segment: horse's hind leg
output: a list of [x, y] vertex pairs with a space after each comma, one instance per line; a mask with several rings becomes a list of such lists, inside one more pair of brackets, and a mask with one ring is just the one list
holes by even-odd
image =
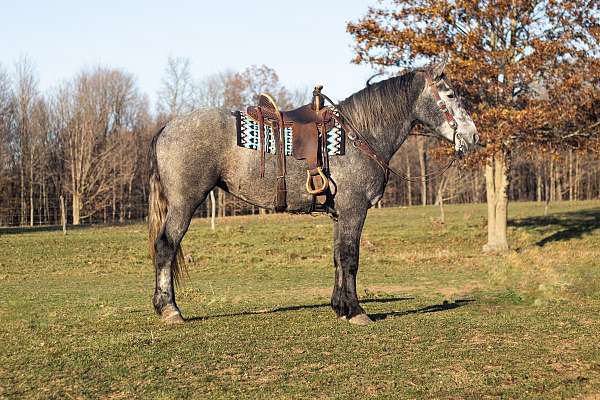
[[178, 253], [180, 244], [188, 228], [193, 214], [195, 210], [195, 205], [175, 205], [169, 204], [164, 227], [158, 237], [155, 243], [156, 254], [155, 259], [156, 281], [155, 290], [153, 298], [153, 304], [156, 311], [166, 323], [179, 323], [183, 322], [180, 311], [175, 301], [174, 280], [181, 271], [183, 260], [178, 260]]

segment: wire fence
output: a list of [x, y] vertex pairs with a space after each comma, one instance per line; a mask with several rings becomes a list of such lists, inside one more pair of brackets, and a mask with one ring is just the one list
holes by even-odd
[[[59, 199], [54, 199], [43, 202], [34, 203], [33, 211], [26, 202], [19, 198], [13, 198], [0, 207], [0, 227], [18, 227], [22, 228], [49, 227], [60, 227], [62, 223], [62, 213]], [[143, 222], [147, 221], [148, 211], [148, 202], [137, 202], [136, 203], [116, 204], [116, 208], [109, 204], [95, 208], [90, 211], [82, 210], [80, 218], [80, 225], [116, 225]], [[216, 217], [221, 217], [241, 215], [251, 215], [261, 213], [259, 208], [216, 189], [215, 204]], [[212, 209], [209, 196], [196, 210], [194, 216], [196, 218], [211, 218]], [[73, 211], [71, 202], [66, 199], [65, 206], [66, 223], [73, 226]]]

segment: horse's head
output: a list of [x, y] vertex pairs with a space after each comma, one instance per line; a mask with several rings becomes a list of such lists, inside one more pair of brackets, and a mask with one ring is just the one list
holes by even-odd
[[418, 99], [416, 110], [418, 120], [444, 138], [453, 143], [457, 154], [461, 156], [475, 148], [479, 140], [475, 124], [463, 107], [460, 100], [453, 90], [444, 74], [447, 59], [418, 71], [424, 76], [425, 82], [424, 88]]

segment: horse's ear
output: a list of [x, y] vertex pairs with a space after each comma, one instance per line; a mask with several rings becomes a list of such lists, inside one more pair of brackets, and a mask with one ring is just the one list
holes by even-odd
[[448, 55], [444, 54], [439, 62], [432, 64], [429, 68], [429, 72], [431, 79], [435, 81], [436, 80], [440, 79], [449, 60]]

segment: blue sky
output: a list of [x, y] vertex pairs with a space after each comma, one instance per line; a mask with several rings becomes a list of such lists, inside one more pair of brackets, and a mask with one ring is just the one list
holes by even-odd
[[374, 5], [376, 0], [304, 0], [300, 2], [260, 0], [256, 1], [197, 1], [115, 0], [89, 1], [62, 0], [46, 1], [4, 0], [2, 7], [2, 23], [0, 27], [0, 63], [10, 70], [18, 57], [27, 56], [33, 61], [39, 74], [41, 87], [47, 89], [72, 76], [83, 67], [102, 65], [122, 68], [136, 75], [140, 88], [154, 99], [169, 55], [189, 58], [192, 62], [192, 71], [195, 78], [228, 69], [239, 70], [253, 64], [265, 64], [275, 69], [286, 86], [292, 89], [312, 86], [316, 83], [324, 83], [326, 92], [334, 99], [342, 99], [364, 86], [364, 82], [374, 71], [369, 67], [350, 64], [352, 56], [352, 39], [345, 31], [346, 23], [365, 14], [369, 5]]

